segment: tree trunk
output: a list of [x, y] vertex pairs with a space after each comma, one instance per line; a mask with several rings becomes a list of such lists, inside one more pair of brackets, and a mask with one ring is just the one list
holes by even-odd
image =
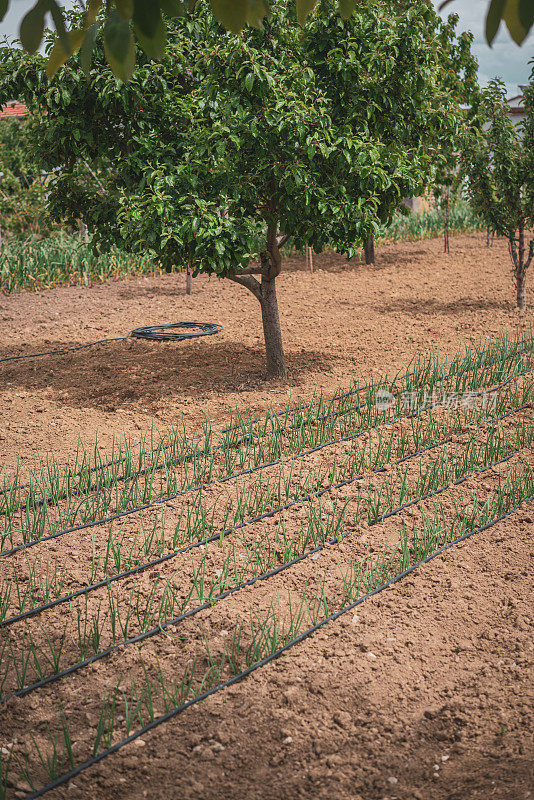
[[450, 253], [449, 240], [450, 216], [449, 191], [447, 188], [446, 193], [445, 221], [444, 230], [444, 253]]
[[372, 233], [368, 238], [364, 244], [365, 259], [365, 263], [369, 265], [375, 263], [375, 254], [374, 237]]
[[191, 294], [192, 286], [192, 282], [191, 273], [189, 268], [187, 268], [186, 273], [186, 295], [190, 295]]
[[518, 310], [524, 310], [526, 307], [526, 283], [525, 274], [520, 275], [516, 275], [516, 292], [517, 306]]
[[261, 308], [266, 351], [267, 373], [269, 377], [284, 377], [286, 372], [282, 338], [276, 292], [276, 279], [268, 280], [263, 275], [261, 283], [261, 294], [259, 299]]

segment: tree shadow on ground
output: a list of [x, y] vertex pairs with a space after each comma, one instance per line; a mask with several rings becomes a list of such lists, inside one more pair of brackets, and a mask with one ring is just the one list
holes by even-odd
[[513, 310], [510, 301], [494, 299], [479, 299], [464, 297], [447, 302], [443, 302], [430, 299], [418, 299], [402, 298], [381, 302], [377, 306], [381, 312], [388, 313], [419, 314], [423, 313], [427, 314], [462, 315], [466, 312], [499, 310], [504, 311]]
[[[202, 338], [196, 341], [178, 343], [131, 340], [110, 342], [74, 352], [0, 364], [0, 389], [37, 391], [50, 389], [56, 402], [79, 407], [94, 407], [113, 412], [119, 406], [146, 410], [160, 407], [163, 400], [170, 397], [180, 397], [200, 399], [213, 393], [228, 394], [254, 388], [265, 379], [265, 358], [263, 346], [249, 347], [237, 342], [215, 342]], [[330, 372], [338, 357], [311, 350], [290, 351], [286, 353], [288, 372], [287, 384], [298, 385], [302, 375], [313, 371]], [[68, 342], [53, 342], [42, 348], [36, 345], [32, 351], [57, 349], [74, 345]], [[0, 352], [0, 358], [12, 355], [5, 346]]]

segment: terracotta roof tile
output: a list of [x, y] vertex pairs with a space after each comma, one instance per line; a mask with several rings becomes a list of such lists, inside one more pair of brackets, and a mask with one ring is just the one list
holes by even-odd
[[22, 118], [28, 114], [28, 110], [26, 106], [22, 103], [18, 102], [8, 103], [5, 107], [0, 107], [0, 119], [9, 118]]

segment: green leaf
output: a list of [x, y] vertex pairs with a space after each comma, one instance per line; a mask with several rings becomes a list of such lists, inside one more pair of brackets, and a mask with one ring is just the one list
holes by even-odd
[[526, 37], [528, 32], [526, 28], [522, 23], [519, 14], [519, 0], [507, 0], [504, 10], [503, 17], [512, 39], [520, 46]]
[[354, 13], [356, 5], [355, 0], [338, 0], [338, 9], [340, 14], [343, 19], [347, 19]]
[[486, 19], [486, 30], [485, 30], [487, 42], [491, 45], [499, 29], [506, 0], [491, 0]]
[[0, 23], [4, 18], [6, 13], [9, 7], [9, 0], [0, 0]]
[[43, 0], [48, 10], [51, 14], [58, 37], [65, 51], [69, 51], [70, 43], [69, 37], [65, 25], [62, 7], [54, 0]]
[[158, 0], [134, 0], [134, 7], [133, 20], [136, 27], [146, 39], [151, 40], [158, 34], [158, 29], [161, 22], [161, 12]]
[[519, 0], [519, 17], [522, 25], [526, 28], [527, 32], [529, 31], [534, 23], [534, 4], [533, 0]]
[[260, 29], [263, 27], [263, 20], [268, 12], [265, 3], [261, 0], [248, 0], [247, 23], [253, 27]]
[[80, 29], [69, 32], [67, 35], [69, 46], [67, 52], [64, 47], [63, 41], [58, 38], [54, 44], [50, 53], [46, 68], [46, 74], [50, 79], [68, 59], [81, 45], [86, 34], [85, 30]]
[[254, 80], [254, 76], [252, 73], [248, 73], [245, 79], [245, 87], [247, 91], [251, 91], [253, 86]]
[[133, 0], [115, 0], [115, 6], [119, 15], [122, 19], [128, 20], [132, 18], [134, 10], [134, 5]]
[[187, 4], [179, 0], [160, 0], [160, 6], [161, 10], [167, 17], [172, 18], [176, 18], [184, 16], [187, 12]]
[[107, 20], [104, 29], [104, 47], [106, 58], [115, 76], [124, 81], [128, 81], [132, 75], [135, 64], [135, 45], [132, 32], [128, 21], [121, 19], [117, 12], [113, 11]]
[[39, 0], [36, 4], [24, 17], [21, 23], [20, 30], [20, 39], [24, 49], [30, 53], [35, 53], [38, 49], [41, 43], [44, 29], [44, 19], [46, 12], [46, 7], [43, 1]]
[[315, 6], [317, 1], [318, 0], [297, 0], [297, 20], [302, 27], [305, 23], [307, 18]]
[[97, 33], [99, 29], [99, 23], [95, 22], [88, 29], [80, 50], [80, 63], [82, 70], [87, 78], [89, 78], [91, 64]]
[[154, 36], [150, 38], [146, 37], [141, 29], [134, 23], [134, 28], [137, 39], [146, 54], [149, 58], [158, 59], [162, 58], [164, 53], [167, 41], [167, 31], [166, 26], [160, 15], [159, 23]]
[[210, 4], [215, 17], [226, 29], [235, 33], [240, 33], [243, 29], [247, 21], [248, 9], [248, 0], [210, 0]]

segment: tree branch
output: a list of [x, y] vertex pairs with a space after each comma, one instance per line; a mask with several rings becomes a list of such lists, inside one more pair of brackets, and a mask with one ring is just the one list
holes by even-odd
[[534, 256], [534, 240], [530, 240], [529, 247], [528, 256], [525, 263], [525, 271], [528, 269]]
[[278, 248], [280, 248], [289, 240], [290, 236], [291, 235], [287, 234], [280, 233], [277, 237], [277, 244]]
[[236, 273], [237, 276], [256, 275], [262, 274], [262, 270], [261, 266], [250, 266], [252, 267], [247, 267], [243, 269]]
[[261, 284], [251, 275], [231, 275], [227, 277], [232, 281], [249, 289], [255, 296], [259, 300], [261, 300]]

